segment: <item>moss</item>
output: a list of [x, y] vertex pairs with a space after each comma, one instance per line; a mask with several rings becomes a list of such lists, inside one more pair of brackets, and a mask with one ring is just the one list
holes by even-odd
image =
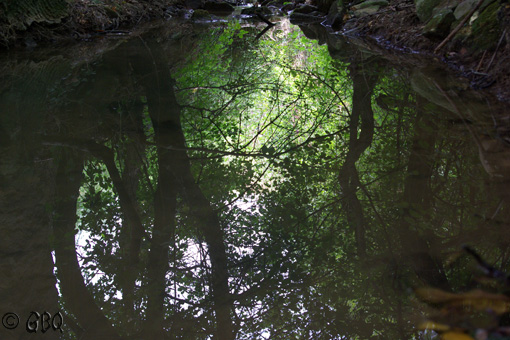
[[354, 6], [358, 10], [370, 7], [374, 7], [376, 6], [383, 7], [388, 6], [388, 1], [384, 0], [368, 0], [363, 2], [362, 2]]
[[440, 3], [440, 0], [414, 0], [415, 5], [416, 9], [416, 14], [420, 20], [422, 22], [426, 22], [430, 19], [431, 19], [433, 13], [433, 9]]
[[424, 28], [423, 31], [424, 35], [430, 37], [434, 37], [443, 38], [447, 36], [450, 31], [451, 24], [455, 19], [453, 13], [450, 9], [444, 9], [433, 16]]
[[193, 19], [210, 19], [211, 15], [210, 14], [207, 10], [199, 9], [195, 9], [192, 16]]
[[471, 45], [474, 50], [484, 50], [492, 48], [496, 45], [500, 35], [501, 34], [499, 24], [497, 13], [500, 7], [499, 2], [495, 2], [484, 10], [472, 24], [472, 41]]

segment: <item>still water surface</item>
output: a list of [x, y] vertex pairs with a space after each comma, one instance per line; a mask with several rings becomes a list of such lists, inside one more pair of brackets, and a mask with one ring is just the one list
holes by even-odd
[[[155, 29], [54, 50], [15, 52], [1, 54], [0, 111], [0, 285], [1, 339], [438, 339], [432, 328], [459, 339], [506, 333], [508, 303], [506, 295], [489, 295], [506, 291], [505, 269], [509, 263], [509, 154], [504, 107], [476, 92], [432, 62], [412, 55], [387, 55], [364, 42], [329, 34], [320, 26], [297, 27], [283, 21], [260, 37], [261, 27], [233, 22], [209, 24], [170, 23]], [[62, 312], [62, 332], [49, 326], [60, 326], [56, 313]]]

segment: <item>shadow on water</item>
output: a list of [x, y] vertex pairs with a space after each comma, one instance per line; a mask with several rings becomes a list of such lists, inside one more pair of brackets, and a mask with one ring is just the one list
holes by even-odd
[[[295, 27], [284, 21], [255, 40], [261, 29], [235, 23], [196, 27], [177, 22], [126, 38], [79, 45], [64, 51], [45, 51], [2, 57], [0, 97], [0, 198], [2, 339], [352, 339], [425, 338], [433, 335], [415, 328], [429, 308], [419, 303], [411, 289], [426, 286], [448, 291], [464, 291], [477, 287], [473, 257], [458, 255], [463, 244], [470, 244], [487, 261], [505, 269], [509, 263], [508, 117], [500, 104], [469, 89], [466, 83], [427, 61], [411, 55], [390, 55], [362, 41], [335, 36], [318, 26]], [[472, 319], [460, 326], [469, 333], [485, 327]], [[62, 312], [63, 332], [58, 329], [57, 311]], [[491, 322], [505, 322], [503, 317], [490, 315]], [[35, 315], [48, 311], [53, 319]]]

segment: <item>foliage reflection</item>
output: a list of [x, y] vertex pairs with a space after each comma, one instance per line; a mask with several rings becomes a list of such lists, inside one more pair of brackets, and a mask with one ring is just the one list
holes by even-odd
[[[286, 24], [256, 40], [256, 29], [231, 22], [209, 32], [166, 38], [162, 32], [145, 34], [112, 47], [94, 62], [62, 66], [58, 74], [32, 103], [43, 103], [47, 109], [33, 114], [41, 123], [3, 120], [35, 135], [27, 155], [30, 162], [44, 155], [51, 160], [34, 172], [44, 194], [34, 206], [46, 205], [51, 214], [52, 237], [42, 238], [48, 258], [39, 275], [51, 274], [50, 248], [54, 251], [61, 306], [65, 312], [66, 338], [142, 339], [342, 339], [417, 338], [414, 324], [422, 317], [409, 288], [426, 285], [447, 290], [469, 288], [468, 257], [447, 266], [447, 259], [465, 243], [474, 244], [486, 257], [503, 266], [508, 264], [506, 233], [507, 195], [501, 190], [507, 179], [482, 168], [477, 150], [487, 155], [487, 118], [475, 111], [463, 111], [462, 101], [451, 100], [447, 82], [421, 75], [421, 70], [395, 70], [388, 61], [314, 27], [292, 28]], [[11, 134], [2, 144], [4, 155], [11, 155], [12, 161], [1, 163], [6, 177], [17, 178], [9, 169], [21, 169], [26, 163], [14, 142], [26, 140], [26, 134]], [[14, 84], [2, 94], [4, 111], [21, 92]], [[327, 42], [320, 47], [302, 34]], [[57, 296], [55, 291], [48, 298], [56, 309]], [[21, 199], [28, 189], [21, 189], [17, 194]], [[470, 115], [459, 120], [460, 110]], [[51, 291], [51, 283], [38, 288]]]

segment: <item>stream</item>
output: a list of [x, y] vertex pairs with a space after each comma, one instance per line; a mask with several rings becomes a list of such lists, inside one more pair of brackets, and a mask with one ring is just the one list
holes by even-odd
[[296, 26], [281, 18], [269, 31], [264, 23], [230, 20], [208, 22], [172, 21], [144, 26], [129, 34], [108, 35], [68, 46], [7, 51], [0, 54], [0, 332], [0, 339], [494, 339], [510, 338], [510, 302], [507, 277], [510, 260], [510, 148], [509, 112], [505, 106], [475, 90], [435, 61], [410, 53], [391, 52], [366, 41], [329, 32], [321, 25]]

